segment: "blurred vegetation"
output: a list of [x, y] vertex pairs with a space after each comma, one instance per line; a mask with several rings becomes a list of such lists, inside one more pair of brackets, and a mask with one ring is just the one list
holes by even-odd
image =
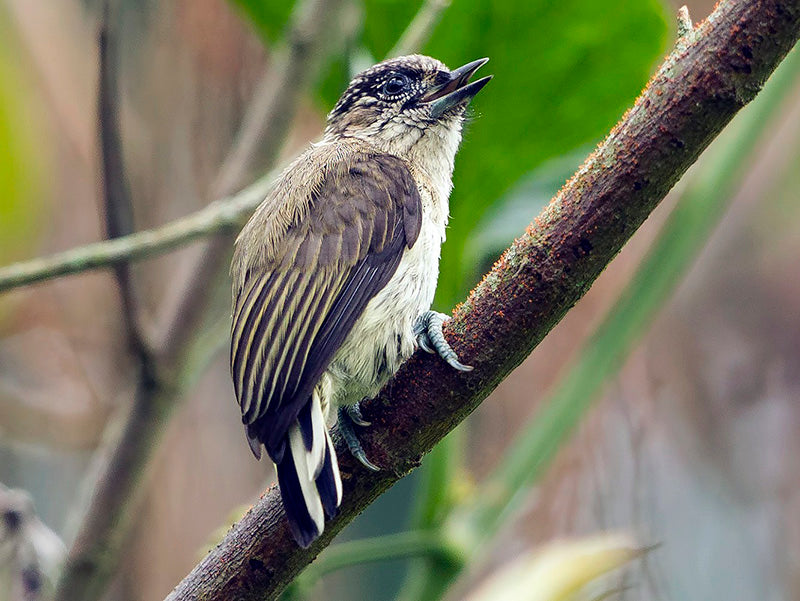
[[620, 593], [619, 589], [590, 588], [591, 584], [597, 587], [599, 578], [622, 567], [647, 551], [636, 547], [634, 542], [624, 535], [607, 534], [602, 536], [573, 541], [563, 541], [551, 543], [536, 551], [524, 554], [500, 569], [466, 597], [466, 601], [595, 601]]
[[[637, 96], [669, 42], [672, 10], [659, 0], [566, 0], [559, 2], [544, 0], [453, 0], [422, 51], [455, 66], [485, 55], [492, 61], [481, 71], [496, 77], [475, 100], [456, 164], [448, 239], [443, 251], [437, 305], [447, 311], [546, 204]], [[474, 575], [502, 528], [510, 523], [609, 380], [614, 377], [694, 261], [735, 193], [769, 121], [798, 80], [800, 56], [795, 50], [753, 104], [740, 115], [689, 177], [675, 208], [611, 310], [606, 313], [575, 359], [567, 363], [541, 408], [503, 450], [498, 464], [483, 481], [476, 483], [464, 463], [470, 436], [463, 428], [453, 433], [427, 459], [412, 494], [405, 482], [400, 502], [389, 494], [378, 503], [392, 503], [392, 514], [412, 513], [406, 531], [332, 545], [286, 592], [287, 600], [313, 597], [321, 579], [342, 568], [401, 560], [409, 575], [402, 586], [382, 577], [364, 596], [375, 600], [430, 601], [443, 598]], [[35, 249], [45, 221], [48, 149], [30, 114], [35, 101], [4, 20], [0, 19], [0, 265], [9, 263]], [[607, 538], [599, 548], [592, 539], [559, 549], [559, 569], [553, 568], [547, 554], [528, 553], [510, 572], [500, 573], [470, 599], [500, 598], [491, 585], [509, 592], [511, 582], [522, 586], [509, 599], [564, 599], [601, 573], [635, 558], [634, 544]], [[363, 0], [361, 30], [343, 53], [330, 59], [311, 94], [320, 117], [332, 106], [355, 70], [384, 57], [418, 11], [422, 1]], [[278, 46], [294, 3], [257, 0], [228, 0], [247, 21], [268, 50]], [[796, 214], [796, 170], [783, 190], [786, 216]], [[552, 584], [551, 594], [535, 597], [533, 586], [545, 591]], [[523, 575], [546, 574], [531, 585]], [[204, 376], [206, 361], [192, 376]], [[585, 564], [576, 556], [589, 552]], [[590, 566], [579, 575], [573, 570]]]
[[8, 264], [25, 256], [36, 247], [42, 228], [45, 207], [43, 201], [46, 189], [49, 153], [35, 119], [36, 98], [30, 82], [16, 58], [19, 51], [4, 14], [4, 9], [0, 6], [0, 264]]

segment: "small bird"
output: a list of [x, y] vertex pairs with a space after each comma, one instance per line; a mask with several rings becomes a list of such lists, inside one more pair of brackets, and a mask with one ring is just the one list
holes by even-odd
[[328, 413], [338, 408], [339, 428], [353, 455], [368, 469], [379, 469], [367, 459], [353, 427], [371, 425], [362, 418], [358, 402], [373, 397], [417, 347], [440, 356], [456, 369], [467, 371], [441, 333], [446, 315], [430, 311], [436, 287], [441, 246], [445, 237], [455, 155], [459, 146], [466, 107], [492, 76], [470, 82], [471, 75], [489, 59], [479, 59], [452, 71], [439, 61], [419, 54], [384, 61], [355, 77], [329, 115], [322, 140], [298, 157], [282, 174], [236, 240], [232, 264], [233, 302], [231, 372], [248, 442], [258, 460], [263, 446], [276, 467], [280, 491], [292, 534], [299, 545], [306, 548], [323, 532], [325, 517], [335, 517], [342, 500], [342, 482], [328, 428]]

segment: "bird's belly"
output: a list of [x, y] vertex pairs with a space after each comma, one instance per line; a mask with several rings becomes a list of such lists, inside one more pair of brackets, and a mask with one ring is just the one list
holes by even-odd
[[374, 397], [386, 381], [417, 348], [412, 328], [417, 317], [430, 308], [435, 293], [441, 245], [445, 227], [437, 227], [431, 222], [424, 223], [420, 235], [413, 247], [405, 252], [396, 272], [388, 283], [368, 304], [340, 349], [336, 353], [326, 374], [330, 387], [329, 397], [335, 406], [355, 403], [362, 399]]

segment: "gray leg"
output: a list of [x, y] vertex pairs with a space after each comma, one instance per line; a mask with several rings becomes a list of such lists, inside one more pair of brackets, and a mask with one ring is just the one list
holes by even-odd
[[462, 364], [458, 359], [457, 355], [445, 339], [442, 330], [443, 323], [451, 318], [450, 316], [434, 311], [427, 311], [418, 317], [414, 327], [414, 332], [418, 345], [425, 351], [432, 354], [436, 353], [450, 365], [460, 371], [467, 372], [473, 370], [472, 366]]
[[365, 426], [371, 423], [363, 420], [358, 403], [354, 405], [338, 407], [338, 421], [339, 429], [352, 455], [365, 467], [373, 471], [380, 471], [380, 468], [375, 465], [367, 458], [362, 446], [354, 430], [354, 425]]

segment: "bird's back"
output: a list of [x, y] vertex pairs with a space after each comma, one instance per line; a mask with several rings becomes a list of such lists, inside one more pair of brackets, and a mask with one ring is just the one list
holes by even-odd
[[368, 305], [391, 281], [409, 248], [413, 247], [420, 233], [422, 212], [419, 192], [406, 164], [396, 156], [376, 152], [366, 144], [348, 141], [315, 145], [286, 170], [239, 237], [234, 257], [234, 298], [231, 355], [231, 370], [250, 446], [259, 457], [262, 443], [277, 466], [279, 481], [296, 539], [306, 545], [322, 531], [324, 509], [329, 516], [337, 507], [341, 496], [338, 469], [325, 422], [324, 412], [330, 405], [332, 387], [326, 384], [326, 373], [363, 316]]

